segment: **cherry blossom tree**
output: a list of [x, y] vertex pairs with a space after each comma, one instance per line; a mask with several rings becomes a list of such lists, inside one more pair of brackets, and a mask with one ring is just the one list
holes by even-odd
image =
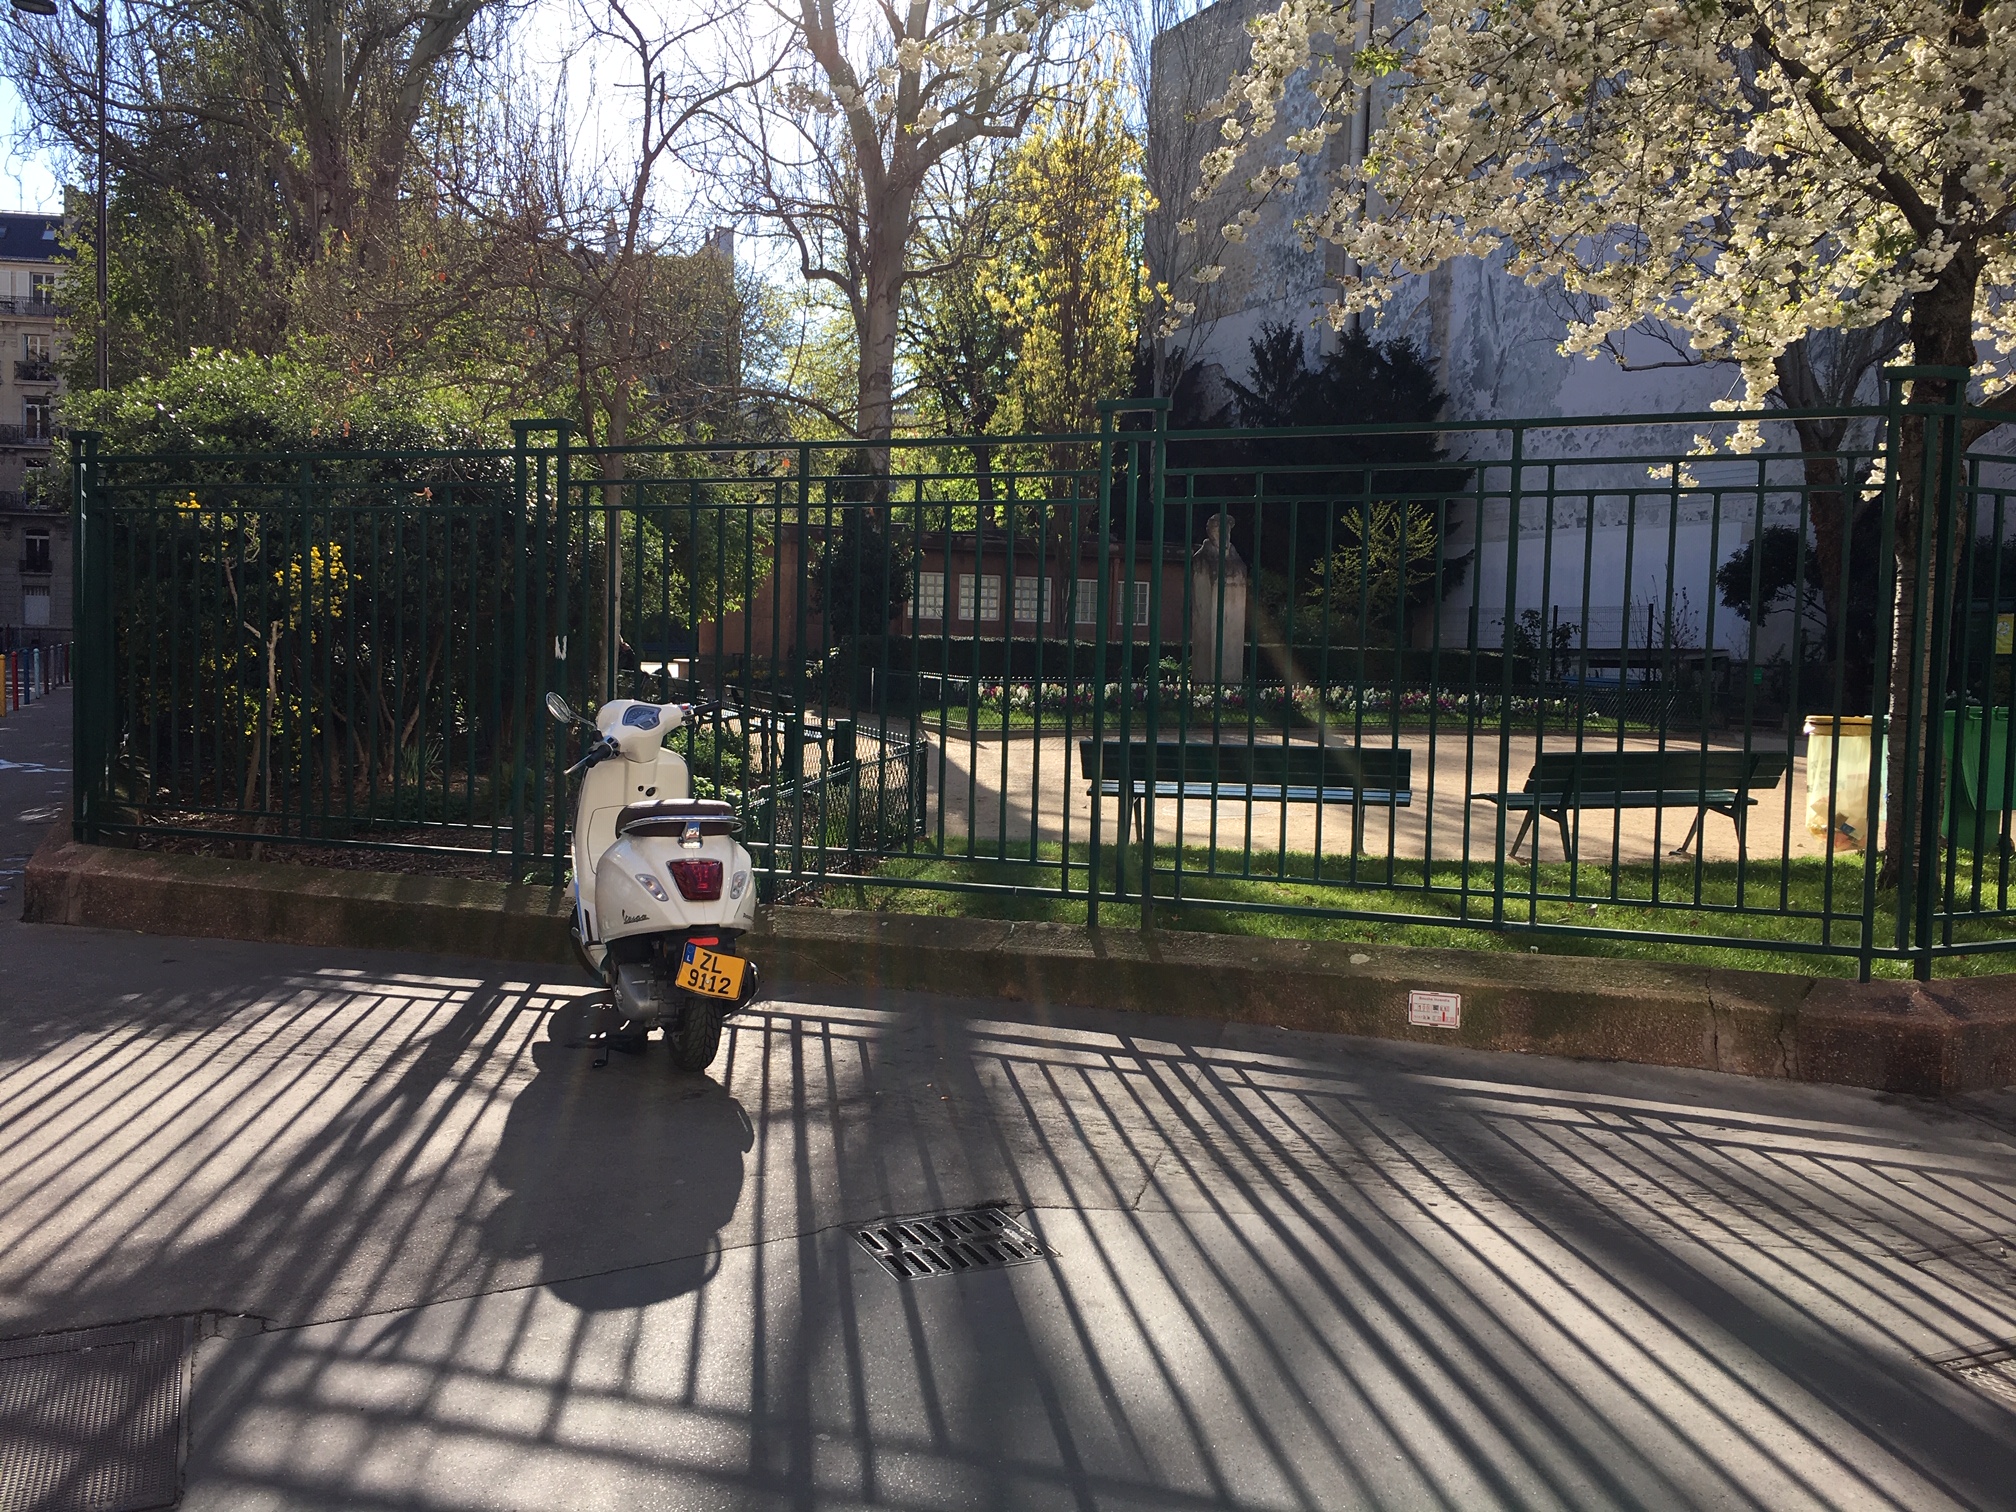
[[850, 310], [857, 340], [858, 390], [854, 428], [865, 441], [885, 440], [892, 434], [900, 305], [905, 285], [934, 271], [919, 255], [919, 194], [932, 170], [955, 154], [1020, 137], [1040, 105], [1068, 80], [1067, 55], [1076, 43], [1071, 19], [1092, 0], [854, 0], [801, 0], [785, 14], [793, 46], [776, 88], [751, 100], [735, 124], [746, 208], [780, 226], [796, 252], [803, 277], [832, 285]]
[[[1727, 407], [1760, 403], [1775, 384], [1778, 359], [1809, 332], [1873, 328], [1902, 310], [1913, 364], [1970, 370], [1977, 408], [1963, 429], [1963, 446], [2016, 414], [2016, 217], [2016, 6], [2001, 0], [1460, 0], [1427, 0], [1377, 27], [1353, 0], [1290, 0], [1253, 21], [1250, 64], [1215, 104], [1221, 141], [1205, 159], [1201, 198], [1237, 171], [1299, 73], [1324, 109], [1319, 123], [1290, 136], [1276, 161], [1252, 166], [1248, 183], [1263, 190], [1322, 149], [1379, 82], [1384, 117], [1362, 161], [1338, 169], [1326, 208], [1302, 227], [1307, 239], [1337, 242], [1359, 270], [1341, 282], [1335, 317], [1379, 309], [1404, 279], [1458, 256], [1502, 257], [1511, 275], [1587, 297], [1587, 314], [1569, 325], [1563, 350], [1583, 353], [1648, 318], [1673, 327], [1703, 357], [1738, 364], [1746, 392]], [[1911, 644], [1927, 428], [1909, 424], [1899, 459], [1897, 645]], [[1912, 657], [1898, 656], [1891, 690], [1893, 758], [1900, 772]], [[1904, 783], [1894, 783], [1886, 877], [1898, 874]], [[1914, 401], [1950, 400], [1950, 385], [1929, 379], [1914, 384]], [[1722, 443], [1741, 453], [1763, 444], [1753, 421]], [[1933, 562], [1927, 581], [1951, 580], [1954, 564]], [[1246, 228], [1234, 221], [1220, 233], [1237, 242]]]

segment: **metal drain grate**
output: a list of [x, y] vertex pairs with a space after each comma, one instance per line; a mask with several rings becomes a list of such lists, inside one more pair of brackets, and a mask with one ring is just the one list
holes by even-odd
[[1001, 1208], [979, 1207], [893, 1218], [855, 1230], [858, 1243], [892, 1275], [904, 1280], [966, 1273], [1027, 1263], [1052, 1255], [1026, 1226]]
[[1931, 1363], [2012, 1408], [2016, 1408], [2016, 1340], [1987, 1348], [1933, 1359]]
[[179, 1496], [185, 1380], [192, 1329], [188, 1319], [169, 1319], [0, 1342], [0, 1512], [129, 1512], [172, 1505]]

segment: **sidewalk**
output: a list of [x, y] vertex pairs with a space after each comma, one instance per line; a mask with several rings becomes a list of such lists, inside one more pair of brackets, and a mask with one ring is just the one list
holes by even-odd
[[71, 695], [65, 687], [0, 719], [0, 919], [19, 919], [22, 907], [22, 878], [29, 858], [57, 822], [69, 813], [71, 743]]
[[[1730, 1507], [1746, 1511], [2015, 1509], [2016, 1091], [1933, 1102], [1848, 1089], [1295, 1032], [1262, 1024], [1026, 1002], [916, 995], [887, 984], [779, 990], [731, 1025], [708, 1077], [672, 1074], [658, 1045], [599, 1070], [552, 1038], [551, 1019], [589, 990], [572, 968], [22, 924], [0, 915], [0, 1347], [51, 1359], [66, 1330], [138, 1319], [190, 1320], [195, 1344], [182, 1507], [210, 1512], [682, 1508], [1126, 1509]], [[993, 1201], [1020, 1215], [1050, 1254], [1014, 1268], [907, 1282], [884, 1273], [853, 1235], [890, 1217]], [[0, 836], [22, 845], [64, 787], [54, 716], [28, 740], [0, 733]], [[1041, 955], [1003, 938], [988, 960]]]
[[[1645, 1507], [1983, 1509], [2016, 1507], [2016, 1435], [1979, 1350], [2016, 1336], [2016, 1106], [2006, 1096], [1937, 1106], [1839, 1089], [1331, 1038], [1253, 1026], [873, 993], [783, 994], [733, 1024], [711, 1077], [674, 1076], [658, 1050], [600, 1070], [547, 1038], [548, 1015], [581, 990], [572, 976], [474, 962], [0, 925], [37, 947], [0, 997], [0, 1333], [200, 1313], [185, 1509], [287, 1509], [972, 1508], [1164, 1509]], [[951, 1279], [896, 1281], [859, 1249], [852, 1230], [888, 1216], [990, 1201], [1009, 1203], [1054, 1254], [1033, 1264]]]

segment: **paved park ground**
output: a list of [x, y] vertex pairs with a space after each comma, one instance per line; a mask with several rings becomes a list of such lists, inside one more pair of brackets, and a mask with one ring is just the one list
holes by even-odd
[[[1938, 1364], [2016, 1336], [2016, 1094], [1937, 1103], [1712, 1075], [1482, 1054], [1133, 1015], [954, 1001], [776, 994], [735, 1024], [709, 1077], [673, 1074], [660, 1047], [602, 1069], [548, 1037], [552, 1016], [583, 992], [574, 976], [477, 962], [22, 926], [12, 880], [0, 942], [0, 1336], [169, 1314], [234, 1314], [196, 1353], [185, 1502], [189, 1508], [949, 1508], [2016, 1507], [2016, 1379]], [[1053, 1257], [965, 1278], [896, 1281], [856, 1245], [853, 1227], [885, 1216], [991, 1200], [1022, 1211]], [[61, 796], [62, 708], [55, 701], [0, 725], [0, 855], [24, 856]]]
[[[1029, 843], [1085, 842], [1093, 806], [1079, 762], [1078, 739], [1046, 734], [1008, 738], [932, 737], [930, 756], [931, 825], [934, 841], [942, 803], [947, 847], [982, 854], [1028, 852]], [[1428, 853], [1442, 861], [1490, 860], [1495, 854], [1498, 809], [1469, 795], [1521, 789], [1541, 744], [1529, 731], [1510, 738], [1503, 781], [1496, 732], [1467, 741], [1460, 727], [1431, 743], [1425, 733], [1402, 734], [1397, 743], [1412, 752], [1413, 802], [1405, 808], [1368, 808], [1362, 854], [1418, 860]], [[1283, 851], [1347, 856], [1352, 846], [1350, 806], [1163, 798], [1156, 803], [1157, 843], [1217, 847], [1222, 857]], [[1580, 856], [1591, 863], [1641, 865], [1681, 847], [1695, 818], [1691, 808], [1592, 810], [1580, 816], [1576, 831]], [[1757, 793], [1748, 823], [1751, 861], [1825, 856], [1828, 837], [1809, 832], [1806, 821], [1806, 757], [1795, 752], [1789, 770], [1772, 789]], [[1738, 860], [1736, 827], [1724, 816], [1706, 818], [1702, 857], [1709, 862]], [[1562, 860], [1558, 830], [1550, 821], [1539, 826], [1542, 860]], [[1118, 800], [1103, 799], [1102, 833], [1109, 842], [1119, 833]], [[1626, 751], [1656, 751], [1658, 739], [1633, 735], [1622, 742]], [[1573, 732], [1546, 737], [1546, 751], [1572, 750]], [[1696, 750], [1699, 736], [1675, 737], [1668, 749]], [[1740, 736], [1717, 735], [1714, 748], [1741, 749]], [[1513, 813], [1506, 829], [1509, 850], [1524, 816]], [[1615, 735], [1591, 740], [1598, 749], [1617, 749]], [[1391, 744], [1390, 735], [1367, 731], [1367, 744]], [[1227, 738], [1245, 739], [1243, 726]]]

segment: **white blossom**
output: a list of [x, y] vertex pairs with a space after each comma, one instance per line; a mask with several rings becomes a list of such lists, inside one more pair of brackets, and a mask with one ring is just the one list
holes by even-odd
[[[1395, 29], [1362, 32], [1355, 0], [1284, 0], [1249, 22], [1249, 64], [1206, 112], [1224, 117], [1220, 143], [1203, 158], [1200, 203], [1272, 129], [1291, 80], [1299, 75], [1321, 118], [1285, 134], [1288, 152], [1311, 158], [1363, 107], [1371, 81], [1383, 79], [1382, 116], [1363, 163], [1338, 170], [1328, 204], [1302, 222], [1303, 235], [1337, 243], [1360, 272], [1342, 283], [1333, 319], [1384, 306], [1404, 278], [1460, 256], [1501, 257], [1514, 277], [1576, 293], [1590, 313], [1569, 328], [1563, 350], [1583, 353], [1648, 318], [1677, 328], [1701, 355], [1738, 365], [1748, 406], [1772, 386], [1774, 359], [1808, 331], [1875, 324], [1930, 287], [1963, 255], [1979, 270], [1975, 322], [1980, 378], [2003, 387], [2016, 353], [2016, 0], [1963, 8], [1948, 0], [1583, 0], [1426, 0]], [[1721, 445], [1747, 450], [1762, 437], [1741, 427]], [[1264, 190], [1286, 175], [1263, 168], [1251, 183]]]

